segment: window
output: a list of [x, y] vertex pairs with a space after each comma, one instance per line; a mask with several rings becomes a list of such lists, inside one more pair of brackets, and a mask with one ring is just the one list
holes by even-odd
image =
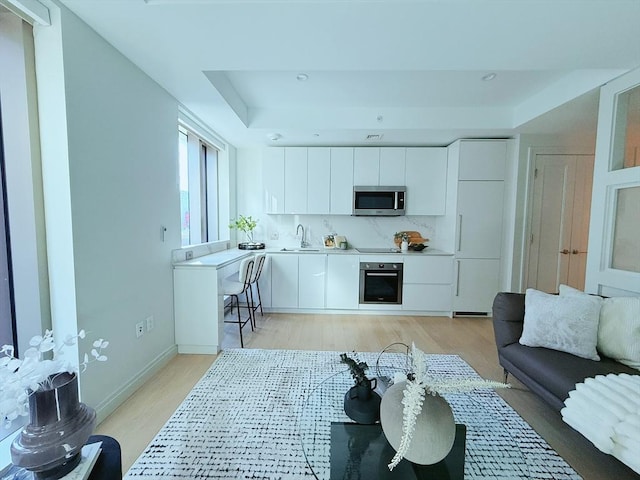
[[7, 220], [6, 197], [6, 183], [4, 158], [2, 136], [2, 120], [0, 117], [0, 345], [10, 344], [17, 348], [12, 282], [10, 256], [9, 229]]
[[181, 125], [178, 129], [179, 161], [180, 211], [181, 219], [181, 245], [184, 246], [214, 241], [219, 239], [218, 228], [218, 150], [207, 143], [196, 134]]

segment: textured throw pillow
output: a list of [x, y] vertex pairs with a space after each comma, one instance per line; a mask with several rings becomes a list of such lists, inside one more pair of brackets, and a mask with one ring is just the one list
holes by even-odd
[[602, 354], [634, 368], [640, 369], [640, 297], [611, 297], [603, 300], [600, 316], [597, 347]]
[[519, 343], [527, 346], [548, 348], [573, 354], [577, 356], [594, 360], [600, 360], [596, 348], [601, 301], [600, 297], [595, 297], [584, 294], [561, 296], [553, 295], [527, 288], [525, 298], [525, 315], [522, 335]]
[[[603, 299], [600, 313], [597, 344], [597, 350], [603, 355], [640, 370], [640, 297], [612, 297]], [[559, 290], [560, 296], [575, 295], [587, 295], [581, 291], [566, 285], [560, 285]]]

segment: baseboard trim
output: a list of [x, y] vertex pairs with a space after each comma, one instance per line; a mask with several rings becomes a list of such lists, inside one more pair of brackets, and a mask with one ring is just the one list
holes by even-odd
[[127, 399], [156, 373], [162, 368], [174, 357], [178, 354], [178, 349], [177, 345], [172, 345], [154, 359], [141, 371], [122, 387], [100, 403], [95, 407], [97, 419], [96, 424], [99, 424], [112, 413]]

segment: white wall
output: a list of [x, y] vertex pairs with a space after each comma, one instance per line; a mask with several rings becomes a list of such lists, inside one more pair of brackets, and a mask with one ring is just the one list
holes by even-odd
[[[76, 327], [88, 330], [90, 339], [103, 338], [110, 340], [108, 363], [91, 366], [81, 378], [82, 401], [98, 409], [99, 419], [105, 416], [164, 360], [175, 353], [172, 282], [171, 250], [180, 247], [177, 148], [177, 101], [65, 8], [51, 6], [53, 26], [40, 28], [36, 35], [36, 54], [42, 61], [38, 66], [47, 79], [42, 85], [43, 103], [41, 108], [47, 225], [54, 321], [64, 312], [73, 317], [73, 308], [57, 309], [55, 302], [69, 304], [75, 296]], [[155, 328], [138, 340], [135, 334], [135, 324], [154, 315]], [[90, 343], [80, 345], [81, 353], [90, 349]], [[63, 142], [56, 142], [56, 133], [64, 135]], [[56, 274], [68, 270], [71, 265], [72, 275]], [[162, 227], [167, 229], [163, 240]]]

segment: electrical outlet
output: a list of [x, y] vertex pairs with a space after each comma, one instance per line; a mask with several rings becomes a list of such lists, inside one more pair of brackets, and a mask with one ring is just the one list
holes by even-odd
[[146, 327], [148, 332], [150, 332], [154, 327], [154, 317], [152, 316], [150, 316], [146, 318]]
[[272, 232], [270, 236], [270, 239], [273, 240], [278, 240], [279, 238], [279, 233], [277, 232]]
[[144, 326], [143, 322], [139, 322], [137, 323], [136, 324], [136, 337], [139, 338], [144, 334]]
[[185, 256], [186, 260], [190, 260], [193, 259], [193, 251], [190, 250], [185, 252]]

